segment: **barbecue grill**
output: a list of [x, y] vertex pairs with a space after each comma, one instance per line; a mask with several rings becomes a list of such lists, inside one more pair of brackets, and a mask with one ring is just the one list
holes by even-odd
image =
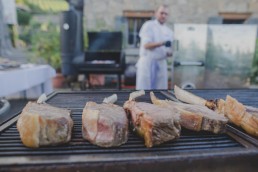
[[[67, 144], [50, 147], [43, 147], [35, 149], [27, 148], [21, 143], [16, 126], [16, 122], [19, 114], [5, 123], [0, 128], [0, 171], [45, 171], [49, 170], [56, 171], [141, 171], [180, 171], [184, 170], [193, 171], [253, 171], [258, 168], [257, 160], [258, 156], [258, 140], [246, 134], [240, 129], [235, 126], [227, 125], [227, 133], [218, 135], [206, 132], [194, 132], [183, 129], [180, 138], [152, 148], [145, 148], [143, 140], [130, 131], [128, 142], [120, 147], [114, 148], [101, 148], [90, 143], [82, 139], [81, 128], [81, 114], [86, 101], [102, 102], [103, 98], [109, 96], [116, 92], [118, 96], [118, 101], [116, 104], [121, 105], [129, 98], [130, 91], [92, 91], [90, 92], [56, 92], [49, 96], [47, 103], [59, 107], [71, 109], [74, 122], [73, 132], [71, 141]], [[193, 93], [208, 99], [219, 98], [224, 98], [228, 93], [246, 105], [257, 106], [258, 100], [258, 90], [193, 90]], [[161, 99], [173, 99], [173, 94], [169, 91], [155, 91], [155, 95]], [[145, 96], [139, 98], [137, 101], [151, 102], [147, 91]]]
[[71, 1], [73, 0], [67, 0], [70, 6], [69, 10], [61, 13], [60, 20], [60, 35], [62, 67], [62, 74], [65, 76], [75, 76], [79, 74], [85, 74], [89, 81], [89, 74], [112, 74], [117, 75], [118, 81], [117, 87], [121, 90], [121, 76], [125, 70], [125, 55], [123, 49], [123, 36], [122, 32], [118, 31], [108, 32], [109, 31], [93, 32], [87, 32], [88, 43], [88, 47], [86, 51], [84, 50], [83, 29], [83, 0]]

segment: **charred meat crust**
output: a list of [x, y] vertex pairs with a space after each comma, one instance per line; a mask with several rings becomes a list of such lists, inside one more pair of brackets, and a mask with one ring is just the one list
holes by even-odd
[[71, 134], [73, 126], [73, 122], [70, 116], [71, 111], [65, 109], [59, 108], [46, 104], [40, 104], [33, 102], [28, 102], [24, 108], [17, 122], [17, 128], [19, 132], [21, 140], [25, 146], [30, 147], [35, 147], [52, 145], [56, 145], [69, 142], [71, 138]]
[[140, 102], [139, 103], [132, 101], [127, 101], [124, 105], [124, 107], [127, 113], [130, 117], [130, 123], [132, 126], [134, 131], [140, 136], [144, 138], [146, 148], [147, 147], [152, 147], [168, 141], [177, 139], [180, 135], [181, 127], [178, 120], [174, 118], [173, 117], [170, 113], [172, 113], [170, 111], [164, 108], [162, 108], [152, 104]]

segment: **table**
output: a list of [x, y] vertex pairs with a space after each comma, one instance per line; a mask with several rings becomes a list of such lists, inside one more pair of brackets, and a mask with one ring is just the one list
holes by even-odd
[[0, 71], [0, 97], [5, 97], [18, 98], [22, 97], [29, 98], [37, 98], [43, 93], [49, 94], [53, 91], [52, 82], [51, 80], [56, 74], [55, 70], [50, 66], [48, 65], [37, 65], [27, 64], [25, 65], [21, 65], [21, 67], [13, 69], [3, 70], [5, 71]]

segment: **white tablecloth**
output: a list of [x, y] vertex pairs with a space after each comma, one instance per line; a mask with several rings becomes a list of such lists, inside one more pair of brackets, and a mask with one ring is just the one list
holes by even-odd
[[25, 65], [20, 68], [7, 70], [3, 71], [0, 71], [0, 97], [13, 97], [17, 98], [17, 96], [24, 96], [27, 98], [35, 98], [39, 97], [44, 91], [47, 95], [53, 91], [52, 83], [52, 79], [56, 74], [55, 70], [50, 66], [48, 65]]

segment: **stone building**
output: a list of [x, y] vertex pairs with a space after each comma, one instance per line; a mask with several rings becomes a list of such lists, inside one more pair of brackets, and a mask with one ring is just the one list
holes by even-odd
[[140, 28], [144, 21], [150, 19], [153, 15], [155, 8], [163, 3], [169, 5], [169, 15], [168, 24], [173, 28], [174, 23], [214, 24], [258, 24], [258, 0], [214, 0], [210, 1], [206, 0], [105, 0], [107, 1], [99, 0], [84, 0], [85, 29], [88, 31], [100, 31], [104, 30], [111, 31], [121, 30], [124, 34], [126, 47], [137, 47], [138, 43], [138, 38], [137, 36]]

